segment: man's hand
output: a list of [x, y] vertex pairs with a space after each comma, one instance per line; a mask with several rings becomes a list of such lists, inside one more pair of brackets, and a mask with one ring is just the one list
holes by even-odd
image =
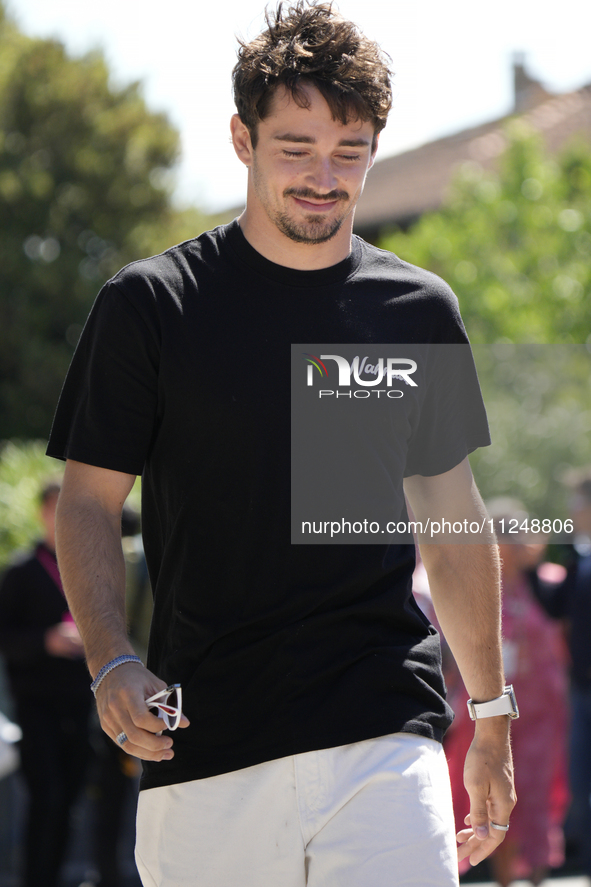
[[476, 865], [493, 852], [506, 836], [506, 832], [492, 827], [491, 822], [504, 826], [509, 824], [510, 815], [516, 801], [509, 733], [510, 719], [506, 716], [498, 716], [475, 722], [475, 736], [466, 757], [464, 772], [464, 782], [470, 798], [470, 811], [464, 822], [469, 827], [457, 834], [459, 861], [468, 857], [472, 866]]
[[[159, 691], [165, 689], [167, 685], [139, 663], [129, 662], [115, 668], [104, 678], [96, 692], [97, 707], [102, 728], [115, 743], [119, 734], [124, 733], [128, 737], [121, 747], [129, 754], [145, 760], [154, 761], [170, 760], [175, 755], [172, 748], [173, 740], [169, 735], [158, 735], [163, 729], [163, 721], [151, 712], [145, 702], [147, 698]], [[183, 714], [179, 727], [189, 727], [189, 720]]]
[[45, 632], [44, 639], [44, 644], [46, 652], [51, 656], [60, 658], [75, 659], [83, 659], [85, 654], [82, 640], [76, 627], [73, 622], [61, 622], [52, 626]]
[[[415, 476], [405, 479], [405, 491], [416, 518], [424, 526], [431, 520], [475, 524], [482, 527], [482, 533], [472, 540], [458, 536], [434, 545], [431, 539], [419, 534], [420, 549], [427, 572], [434, 606], [441, 626], [470, 696], [481, 701], [498, 697], [504, 688], [501, 636], [500, 575], [498, 551], [486, 511], [473, 480], [468, 458], [444, 474], [432, 477]], [[466, 758], [464, 773], [465, 785], [470, 797], [470, 813], [466, 820], [468, 828], [458, 833], [459, 859], [469, 858], [472, 865], [479, 863], [503, 841], [506, 832], [491, 827], [491, 822], [504, 827], [516, 801], [510, 745], [508, 715], [476, 720], [474, 740]]]
[[[121, 544], [121, 510], [135, 480], [135, 476], [68, 460], [56, 515], [56, 536], [58, 560], [67, 600], [83, 640], [89, 669], [94, 677], [104, 664], [121, 655], [135, 653], [128, 639], [125, 612], [125, 567]], [[97, 689], [96, 698], [99, 717], [104, 730], [114, 742], [123, 732], [127, 738], [121, 747], [132, 756], [151, 761], [170, 760], [173, 756], [171, 736], [161, 734], [163, 721], [150, 712], [145, 700], [166, 687], [165, 683], [138, 663], [127, 662], [108, 673]], [[183, 717], [179, 726], [188, 727], [188, 719]]]

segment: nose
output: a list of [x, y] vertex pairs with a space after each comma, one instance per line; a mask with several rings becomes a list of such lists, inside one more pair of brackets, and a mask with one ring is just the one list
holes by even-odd
[[338, 185], [338, 180], [335, 175], [332, 160], [329, 158], [318, 158], [314, 168], [310, 172], [310, 184], [319, 194], [324, 195], [336, 189]]

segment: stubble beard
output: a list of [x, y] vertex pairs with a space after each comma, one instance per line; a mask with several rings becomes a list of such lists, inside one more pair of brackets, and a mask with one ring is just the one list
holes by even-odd
[[313, 214], [307, 215], [304, 221], [298, 221], [292, 217], [286, 209], [273, 207], [264, 197], [266, 191], [263, 179], [255, 162], [253, 166], [254, 183], [269, 218], [281, 233], [296, 243], [304, 243], [312, 245], [324, 243], [335, 237], [352, 208], [349, 206], [350, 198], [347, 192], [339, 190], [331, 192], [327, 195], [317, 195], [311, 189], [301, 188], [289, 188], [283, 194], [284, 202], [288, 202], [290, 197], [330, 201], [337, 200], [350, 209], [343, 211], [342, 215], [335, 218], [329, 219], [321, 215]]
[[341, 227], [345, 217], [333, 219], [329, 221], [321, 217], [311, 215], [307, 217], [305, 222], [298, 222], [289, 216], [287, 212], [280, 212], [272, 219], [277, 227], [283, 234], [296, 243], [319, 244], [329, 241], [337, 234]]
[[[281, 232], [295, 242], [299, 243], [318, 244], [327, 242], [337, 234], [348, 214], [345, 210], [341, 216], [331, 219], [313, 214], [308, 215], [303, 223], [296, 221], [285, 211], [277, 211], [275, 222]], [[283, 197], [286, 202], [292, 197], [306, 200], [331, 201], [336, 200], [344, 206], [348, 206], [350, 198], [348, 192], [336, 190], [326, 195], [317, 195], [310, 189], [300, 189], [293, 188], [285, 190]]]

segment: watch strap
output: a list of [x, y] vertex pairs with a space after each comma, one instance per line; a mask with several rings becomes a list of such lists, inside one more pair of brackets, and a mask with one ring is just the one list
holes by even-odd
[[467, 703], [470, 716], [472, 720], [503, 715], [507, 715], [513, 719], [519, 717], [519, 713], [515, 696], [514, 690], [512, 685], [507, 685], [504, 690], [503, 694], [495, 699], [480, 703], [476, 703], [469, 699]]

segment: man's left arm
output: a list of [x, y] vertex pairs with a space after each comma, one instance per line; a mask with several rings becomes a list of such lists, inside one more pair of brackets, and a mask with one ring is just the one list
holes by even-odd
[[[504, 688], [504, 673], [502, 661], [500, 571], [498, 551], [482, 501], [474, 482], [467, 458], [450, 471], [433, 477], [415, 476], [405, 479], [404, 488], [415, 519], [428, 532], [418, 533], [420, 551], [428, 576], [434, 607], [443, 632], [456, 661], [469, 695], [476, 702], [485, 702], [500, 696]], [[510, 718], [506, 715], [475, 720], [475, 736], [466, 758], [464, 780], [470, 799], [470, 812], [466, 829], [458, 834], [460, 860], [469, 856], [471, 864], [475, 865], [491, 853], [504, 838], [506, 832], [493, 828], [490, 824], [506, 825], [516, 800], [514, 786], [509, 731]], [[451, 532], [431, 536], [434, 521], [442, 530], [447, 521]], [[453, 533], [453, 523], [466, 528], [462, 534]], [[470, 535], [470, 524], [483, 529], [477, 534]]]

